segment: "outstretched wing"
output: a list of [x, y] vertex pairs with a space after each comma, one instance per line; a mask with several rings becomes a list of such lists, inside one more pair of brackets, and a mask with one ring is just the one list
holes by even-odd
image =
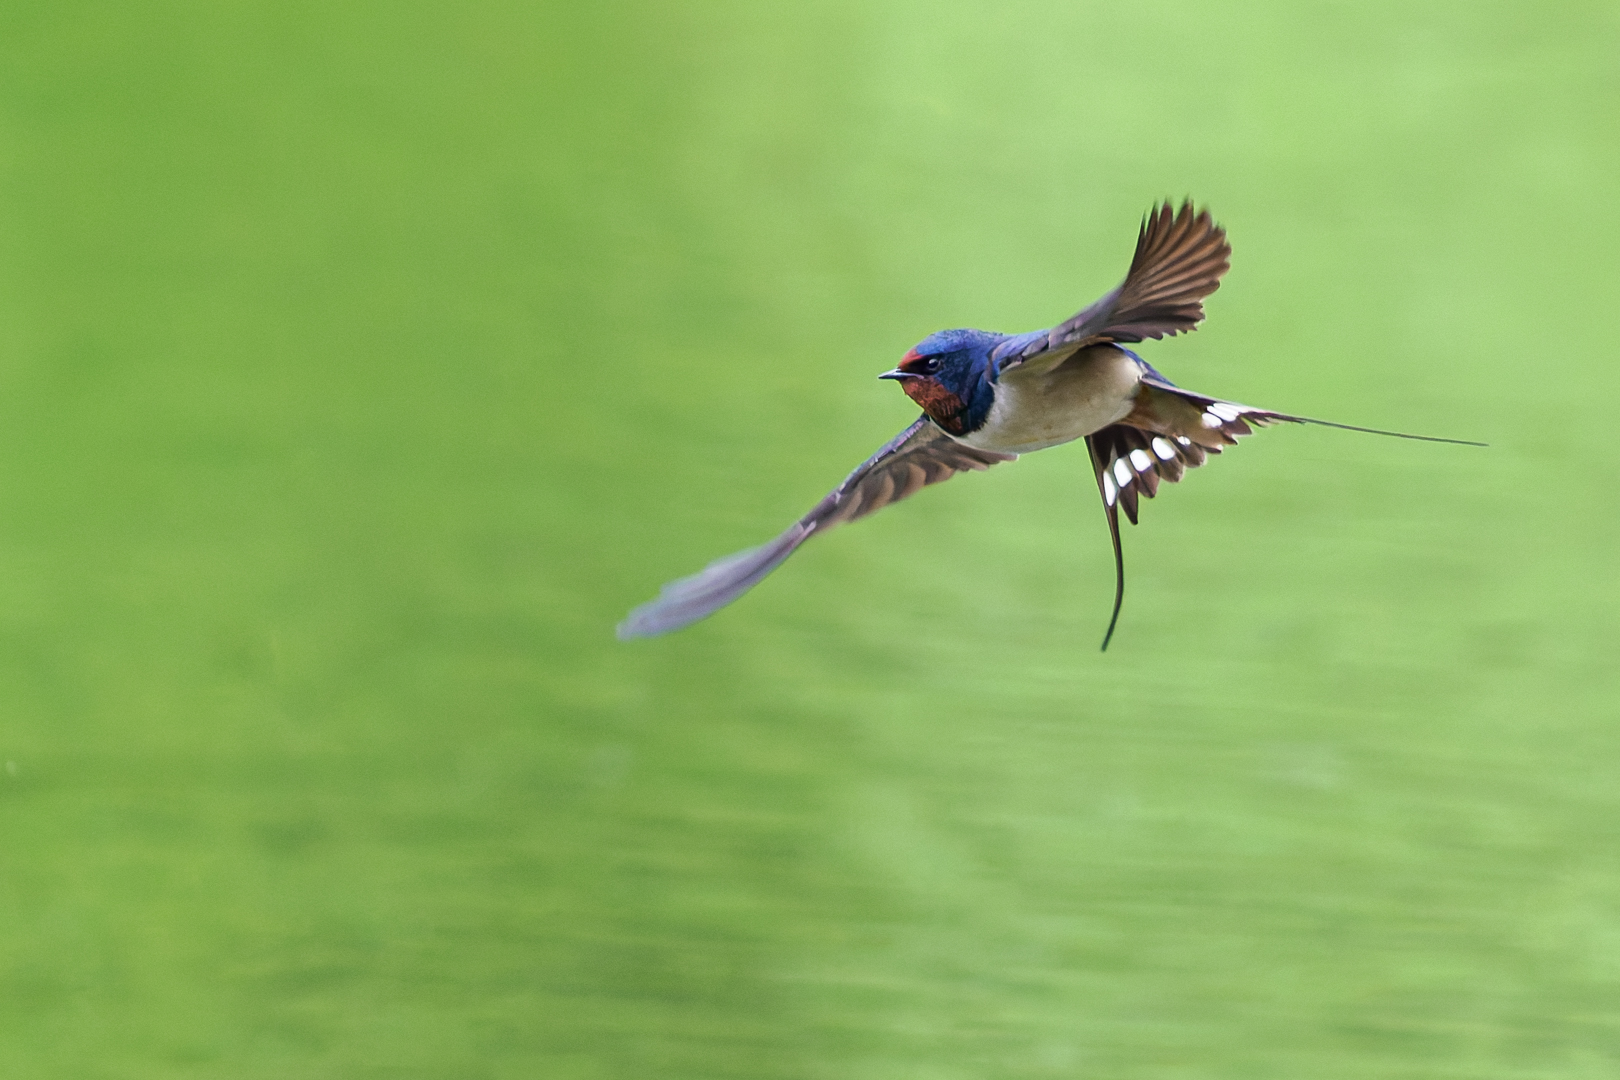
[[984, 470], [1018, 455], [972, 448], [947, 436], [925, 415], [875, 453], [808, 513], [771, 542], [718, 560], [697, 574], [665, 585], [657, 598], [633, 610], [616, 630], [621, 639], [655, 636], [678, 629], [707, 616], [740, 596], [770, 573], [812, 535], [865, 516], [965, 470]]
[[1152, 210], [1143, 222], [1131, 268], [1122, 284], [1070, 319], [1042, 334], [1024, 335], [1008, 340], [1005, 353], [996, 355], [1000, 371], [1020, 365], [1046, 354], [1056, 354], [1053, 360], [1100, 342], [1135, 342], [1191, 331], [1204, 319], [1202, 299], [1215, 291], [1228, 268], [1231, 250], [1223, 229], [1213, 222], [1207, 210], [1196, 211], [1189, 200], [1173, 213], [1168, 202]]

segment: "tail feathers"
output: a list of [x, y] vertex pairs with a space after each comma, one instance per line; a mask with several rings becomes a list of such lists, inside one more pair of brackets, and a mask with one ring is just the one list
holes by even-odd
[[1488, 443], [1477, 441], [1430, 436], [1357, 426], [1311, 418], [1278, 414], [1272, 414], [1294, 422], [1391, 437], [1420, 441], [1480, 447], [1489, 447]]
[[1419, 441], [1484, 447], [1489, 444], [1475, 441], [1423, 435], [1352, 425], [1257, 408], [1188, 391], [1155, 377], [1143, 378], [1134, 409], [1124, 422], [1164, 434], [1186, 436], [1210, 449], [1221, 443], [1232, 444], [1240, 436], [1250, 434], [1253, 426], [1266, 426], [1277, 423], [1307, 424]]
[[1125, 423], [1113, 424], [1085, 437], [1103, 504], [1115, 560], [1116, 586], [1112, 612], [1101, 648], [1106, 651], [1116, 627], [1122, 606], [1125, 580], [1119, 516], [1122, 507], [1132, 525], [1138, 522], [1139, 498], [1154, 498], [1161, 482], [1178, 482], [1188, 469], [1202, 465], [1210, 454], [1219, 454], [1225, 442], [1235, 442], [1236, 437], [1252, 430], [1240, 420], [1231, 420], [1220, 429], [1204, 428], [1206, 445], [1185, 436], [1163, 435]]
[[1122, 508], [1132, 525], [1138, 521], [1139, 498], [1155, 496], [1161, 482], [1178, 482], [1188, 469], [1202, 465], [1210, 454], [1217, 454], [1257, 428], [1280, 423], [1308, 424], [1421, 441], [1478, 446], [1486, 443], [1361, 427], [1255, 408], [1183, 390], [1159, 378], [1144, 377], [1132, 412], [1122, 421], [1086, 437], [1109, 528], [1116, 568], [1116, 586], [1113, 610], [1101, 648], [1106, 650], [1118, 621], [1124, 593], [1124, 567], [1118, 515]]

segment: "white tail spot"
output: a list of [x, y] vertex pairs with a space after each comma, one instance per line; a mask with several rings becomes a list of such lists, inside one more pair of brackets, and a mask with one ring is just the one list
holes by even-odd
[[1208, 428], [1220, 428], [1224, 422], [1220, 416], [1212, 412], [1204, 412], [1201, 417], [1202, 425]]
[[1137, 472], [1145, 472], [1153, 467], [1153, 462], [1149, 455], [1144, 451], [1140, 449], [1133, 449], [1130, 453], [1130, 459], [1133, 466]]
[[1160, 459], [1166, 461], [1170, 460], [1176, 455], [1173, 447], [1168, 441], [1161, 437], [1155, 437], [1152, 441], [1151, 445], [1154, 452]]
[[1120, 487], [1123, 488], [1131, 483], [1133, 476], [1128, 464], [1124, 459], [1117, 459], [1113, 464], [1114, 475]]
[[1106, 469], [1102, 475], [1103, 487], [1105, 502], [1107, 506], [1112, 507], [1117, 497], [1118, 489], [1112, 477]]
[[1215, 402], [1208, 406], [1208, 410], [1228, 422], [1236, 420], [1242, 412], [1241, 408], [1225, 402]]

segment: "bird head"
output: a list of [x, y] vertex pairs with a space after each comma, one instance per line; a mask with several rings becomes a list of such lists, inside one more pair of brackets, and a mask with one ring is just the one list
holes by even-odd
[[954, 435], [961, 435], [975, 430], [982, 425], [994, 399], [994, 368], [990, 360], [991, 350], [1004, 339], [1004, 335], [981, 330], [960, 329], [940, 331], [927, 337], [904, 356], [899, 366], [879, 377], [899, 381], [904, 392], [914, 401], [944, 430]]

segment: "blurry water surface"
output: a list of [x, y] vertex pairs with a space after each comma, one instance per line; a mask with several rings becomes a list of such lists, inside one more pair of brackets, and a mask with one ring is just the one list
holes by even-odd
[[[0, 17], [0, 1062], [14, 1077], [1111, 1078], [1610, 1077], [1620, 1068], [1620, 700], [1613, 332], [1620, 164], [1620, 10], [1610, 3], [946, 4], [10, 4]], [[963, 324], [1022, 331], [1062, 319], [1117, 281], [1149, 203], [1191, 193], [1231, 229], [1235, 264], [1198, 335], [1143, 347], [1168, 377], [1201, 390], [1305, 415], [1491, 441], [1482, 451], [1312, 429], [1267, 430], [1160, 495], [1126, 537], [1131, 589], [1114, 649], [1097, 654], [1112, 586], [1105, 528], [1082, 446], [955, 481], [812, 545], [737, 606], [673, 638], [621, 645], [611, 626], [663, 581], [777, 532], [915, 414], [879, 373], [930, 330]]]

